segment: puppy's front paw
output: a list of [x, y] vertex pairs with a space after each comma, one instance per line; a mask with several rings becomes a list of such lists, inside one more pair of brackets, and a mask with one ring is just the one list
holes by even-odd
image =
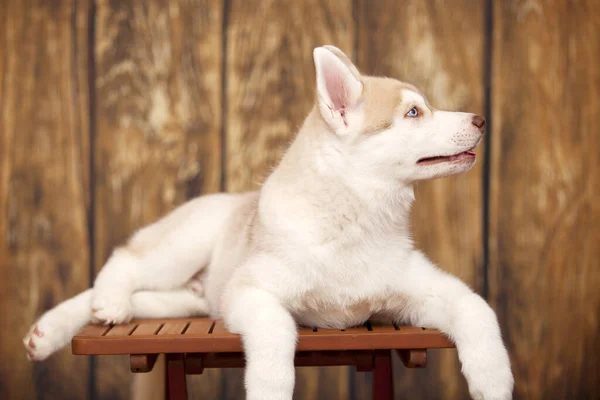
[[113, 293], [111, 294], [103, 294], [95, 295], [92, 299], [91, 307], [92, 309], [92, 322], [107, 325], [119, 324], [128, 322], [133, 318], [132, 309], [129, 296]]
[[490, 351], [481, 357], [475, 358], [477, 362], [467, 362], [463, 363], [463, 371], [467, 380], [472, 399], [477, 400], [511, 400], [514, 383], [513, 376], [511, 371], [510, 364], [506, 350], [502, 347], [501, 351]]
[[502, 371], [498, 371], [495, 373], [483, 374], [476, 374], [469, 379], [469, 390], [473, 400], [512, 400], [513, 383], [513, 379], [512, 375]]

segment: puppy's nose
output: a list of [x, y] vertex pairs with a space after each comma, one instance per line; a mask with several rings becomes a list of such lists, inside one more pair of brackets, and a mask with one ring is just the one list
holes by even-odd
[[479, 130], [483, 132], [485, 128], [486, 121], [484, 120], [486, 119], [481, 116], [477, 115], [475, 115], [472, 120], [472, 124], [478, 128], [479, 128]]

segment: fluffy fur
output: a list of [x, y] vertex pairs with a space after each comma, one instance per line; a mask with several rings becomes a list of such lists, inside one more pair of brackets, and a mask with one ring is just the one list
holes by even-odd
[[327, 45], [314, 50], [317, 79], [317, 102], [279, 165], [257, 193], [207, 195], [188, 202], [155, 223], [137, 232], [125, 246], [116, 249], [96, 278], [94, 287], [47, 312], [32, 328], [24, 340], [30, 359], [41, 360], [68, 343], [72, 336], [89, 320], [101, 323], [122, 323], [134, 317], [173, 317], [209, 314], [223, 319], [230, 330], [242, 335], [247, 360], [246, 377], [247, 398], [251, 400], [291, 399], [294, 385], [294, 356], [298, 325], [343, 328], [361, 324], [374, 315], [405, 323], [440, 329], [455, 341], [472, 399], [505, 400], [512, 397], [513, 380], [508, 356], [502, 342], [496, 316], [484, 300], [456, 278], [439, 269], [413, 247], [408, 228], [414, 181], [452, 175], [470, 170], [476, 160], [472, 151], [483, 135], [485, 120], [472, 114], [442, 111], [432, 108], [417, 88], [393, 79], [363, 76], [339, 49]]

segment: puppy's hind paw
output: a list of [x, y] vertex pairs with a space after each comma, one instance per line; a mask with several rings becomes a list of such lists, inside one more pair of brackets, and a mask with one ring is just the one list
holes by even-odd
[[129, 322], [132, 318], [132, 308], [128, 297], [124, 297], [112, 296], [108, 297], [104, 296], [99, 298], [93, 298], [92, 303], [92, 322], [107, 325], [119, 324]]
[[36, 325], [34, 325], [23, 339], [23, 343], [27, 352], [27, 358], [31, 361], [40, 361], [46, 358], [60, 347], [53, 344], [51, 337], [46, 336], [45, 332]]

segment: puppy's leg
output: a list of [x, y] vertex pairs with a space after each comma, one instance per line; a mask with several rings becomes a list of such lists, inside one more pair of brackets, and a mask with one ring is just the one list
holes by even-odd
[[105, 323], [119, 323], [129, 320], [132, 316], [130, 299], [133, 292], [140, 290], [168, 290], [181, 287], [195, 274], [209, 263], [212, 250], [218, 234], [234, 204], [231, 196], [215, 195], [197, 199], [185, 204], [157, 222], [137, 232], [125, 247], [116, 249], [98, 275], [94, 284], [94, 292], [92, 300], [93, 321]]
[[246, 288], [235, 291], [229, 300], [230, 304], [224, 314], [225, 322], [230, 330], [242, 335], [246, 360], [245, 382], [248, 400], [291, 400], [294, 386], [294, 361], [297, 333], [297, 327], [291, 315], [278, 301], [274, 296], [262, 290], [253, 288]]
[[495, 313], [481, 297], [476, 294], [458, 279], [440, 270], [418, 252], [414, 252], [406, 269], [398, 276], [401, 294], [396, 315], [401, 316], [400, 320], [407, 320], [414, 325], [438, 329], [445, 333], [455, 342], [462, 365], [462, 371], [468, 383], [472, 398], [476, 400], [507, 400], [512, 398], [513, 380], [508, 354], [503, 344], [499, 327]]
[[[69, 344], [74, 335], [78, 333], [81, 328], [89, 322], [91, 318], [90, 304], [92, 296], [92, 289], [88, 289], [76, 296], [61, 303], [44, 314], [31, 328], [23, 340], [29, 359], [37, 361], [42, 360]], [[198, 316], [203, 316], [209, 314], [208, 304], [205, 298], [197, 296], [193, 290], [188, 288], [162, 292], [143, 291], [134, 293], [131, 300], [133, 316], [137, 318], [172, 318]]]
[[90, 320], [90, 302], [92, 295], [92, 289], [88, 289], [74, 297], [61, 303], [41, 316], [31, 328], [24, 338], [23, 342], [27, 351], [27, 357], [31, 360], [37, 361], [42, 360], [67, 345], [75, 334]]
[[133, 313], [135, 318], [178, 318], [207, 316], [210, 312], [207, 300], [203, 297], [199, 297], [194, 290], [185, 288], [176, 290], [158, 292], [146, 291], [142, 291], [134, 293], [131, 299]]

